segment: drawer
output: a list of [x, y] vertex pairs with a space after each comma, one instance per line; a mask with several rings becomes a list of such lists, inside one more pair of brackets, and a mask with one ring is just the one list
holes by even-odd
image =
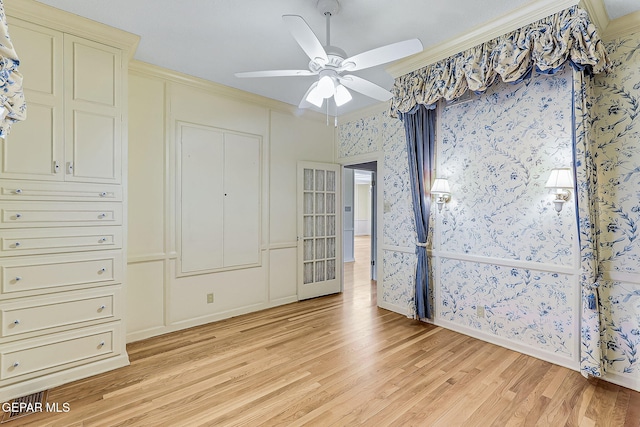
[[122, 310], [116, 308], [116, 304], [120, 304], [119, 289], [113, 287], [107, 291], [99, 290], [65, 293], [61, 295], [55, 295], [46, 297], [24, 298], [12, 303], [2, 303], [0, 310], [0, 337], [8, 337], [56, 328], [62, 328], [89, 322], [113, 320]]
[[43, 338], [23, 341], [13, 345], [6, 345], [0, 353], [0, 382], [19, 377], [32, 377], [58, 371], [99, 359], [112, 356], [119, 350], [119, 346], [113, 344], [122, 338], [116, 335], [120, 332], [115, 324], [113, 327], [97, 329], [96, 328], [80, 329], [72, 333], [58, 334]]
[[122, 203], [116, 203], [86, 203], [20, 202], [4, 202], [0, 217], [0, 228], [53, 227], [108, 225], [122, 225]]
[[122, 281], [123, 268], [122, 251], [105, 251], [94, 253], [82, 253], [70, 255], [46, 256], [35, 258], [28, 257], [4, 258], [0, 260], [0, 290], [5, 298], [10, 298], [77, 288], [81, 286], [118, 283]]
[[0, 257], [26, 255], [56, 253], [79, 251], [114, 249], [122, 249], [122, 227], [114, 226], [112, 227], [82, 227], [38, 228], [34, 229], [24, 228], [0, 230]]
[[35, 201], [123, 201], [122, 187], [118, 186], [70, 183], [71, 182], [59, 183], [51, 183], [22, 181], [0, 180], [0, 200]]

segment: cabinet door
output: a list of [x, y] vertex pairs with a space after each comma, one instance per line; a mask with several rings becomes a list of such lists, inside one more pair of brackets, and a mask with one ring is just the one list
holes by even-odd
[[121, 183], [122, 161], [121, 132], [121, 87], [122, 71], [121, 50], [65, 34], [64, 38], [65, 48], [65, 125], [66, 133], [65, 156], [65, 181], [117, 183]]
[[11, 37], [21, 61], [20, 70], [24, 77], [24, 90], [28, 107], [27, 120], [14, 125], [10, 134], [2, 143], [2, 163], [0, 173], [0, 178], [44, 180], [64, 180], [64, 174], [62, 168], [64, 161], [63, 118], [63, 38], [62, 33], [15, 19], [10, 19]]

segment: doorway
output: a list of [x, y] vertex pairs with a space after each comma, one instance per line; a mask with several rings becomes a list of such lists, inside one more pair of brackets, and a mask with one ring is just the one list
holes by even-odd
[[376, 185], [377, 161], [344, 166], [343, 175], [343, 258], [346, 284], [347, 274], [352, 275], [353, 283], [362, 282], [369, 284], [375, 284], [377, 280], [377, 194]]

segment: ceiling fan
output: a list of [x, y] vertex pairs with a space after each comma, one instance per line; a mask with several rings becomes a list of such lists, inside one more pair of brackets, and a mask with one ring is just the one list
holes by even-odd
[[388, 101], [392, 96], [391, 92], [376, 84], [352, 74], [345, 74], [391, 62], [420, 52], [424, 49], [419, 39], [406, 40], [377, 48], [349, 57], [344, 50], [330, 44], [330, 19], [339, 10], [339, 4], [337, 0], [318, 0], [317, 5], [318, 10], [326, 17], [326, 43], [324, 47], [304, 19], [297, 15], [282, 15], [285, 25], [294, 38], [310, 59], [308, 70], [271, 70], [235, 73], [237, 77], [245, 78], [266, 77], [281, 77], [318, 76], [318, 80], [312, 83], [299, 104], [299, 108], [306, 108], [312, 105], [321, 108], [326, 98], [328, 109], [329, 101], [333, 96], [336, 107], [340, 107], [351, 100], [352, 96], [348, 89], [355, 91], [380, 101]]

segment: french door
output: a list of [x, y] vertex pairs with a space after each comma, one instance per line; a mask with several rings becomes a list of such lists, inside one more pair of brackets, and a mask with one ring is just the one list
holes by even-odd
[[298, 244], [298, 264], [297, 287], [299, 300], [307, 299], [340, 292], [342, 288], [342, 211], [341, 166], [334, 164], [298, 162], [297, 194], [298, 210], [297, 218]]

